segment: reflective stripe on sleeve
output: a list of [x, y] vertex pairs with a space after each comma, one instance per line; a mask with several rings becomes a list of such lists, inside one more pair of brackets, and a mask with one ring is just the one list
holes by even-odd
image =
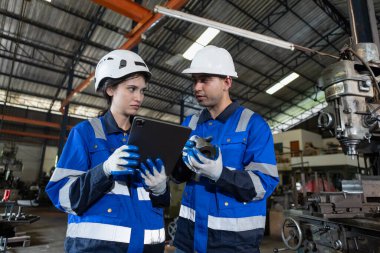
[[240, 118], [237, 126], [235, 130], [235, 132], [242, 132], [246, 131], [249, 121], [251, 117], [254, 113], [254, 112], [246, 108], [241, 112]]
[[144, 244], [156, 244], [161, 243], [165, 241], [165, 230], [163, 227], [162, 229], [150, 230], [144, 230]]
[[245, 170], [255, 171], [256, 170], [261, 172], [264, 174], [274, 177], [278, 177], [278, 173], [277, 166], [275, 165], [263, 163], [250, 162], [246, 167], [245, 165]]
[[62, 208], [66, 210], [65, 211], [72, 214], [76, 214], [72, 209], [70, 200], [69, 196], [70, 190], [71, 185], [74, 183], [77, 178], [78, 177], [71, 177], [66, 183], [59, 191], [59, 203]]
[[86, 172], [72, 169], [60, 168], [56, 168], [51, 178], [50, 179], [51, 182], [56, 182], [64, 178], [66, 178], [72, 176], [78, 176], [83, 174]]
[[72, 223], [68, 224], [68, 227], [66, 235], [67, 237], [76, 238], [83, 238], [101, 240], [128, 243], [130, 242], [131, 232], [131, 228], [107, 224], [95, 223], [83, 222], [81, 223]]
[[182, 204], [180, 210], [179, 215], [180, 217], [191, 220], [191, 221], [195, 222], [195, 219], [196, 211], [193, 209], [183, 205]]
[[264, 216], [256, 216], [240, 218], [230, 218], [220, 217], [208, 216], [208, 226], [210, 229], [237, 232], [247, 231], [262, 228], [266, 227], [265, 226], [266, 217]]
[[255, 190], [257, 194], [253, 199], [254, 200], [259, 200], [263, 199], [266, 192], [266, 191], [263, 186], [260, 179], [256, 174], [251, 171], [248, 171], [249, 176], [250, 176], [252, 181], [255, 188]]

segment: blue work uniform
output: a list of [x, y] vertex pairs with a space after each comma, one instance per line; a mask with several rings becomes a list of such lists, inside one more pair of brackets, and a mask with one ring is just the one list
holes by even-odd
[[204, 138], [212, 136], [212, 144], [219, 146], [222, 152], [223, 166], [220, 178], [215, 182], [205, 177], [195, 177], [193, 172], [181, 165], [174, 171], [172, 176], [177, 183], [187, 181], [182, 200], [174, 243], [177, 248], [185, 252], [216, 253], [243, 252], [250, 253], [259, 252], [259, 246], [263, 237], [266, 217], [266, 200], [271, 194], [279, 182], [272, 135], [269, 127], [261, 116], [246, 108], [240, 106], [237, 102], [233, 102], [214, 120], [206, 108], [197, 114], [187, 117], [183, 124], [192, 128], [192, 135], [197, 135]]
[[128, 133], [119, 128], [110, 110], [104, 116], [85, 121], [75, 126], [71, 131], [56, 168], [46, 188], [49, 197], [57, 208], [68, 213], [68, 225], [65, 243], [65, 251], [70, 253], [85, 252], [124, 252], [138, 253], [143, 252], [164, 252], [165, 230], [164, 231], [163, 207], [170, 205], [170, 193], [169, 186], [163, 195], [155, 196], [145, 190], [141, 181], [138, 176], [125, 176], [118, 178], [107, 177], [103, 170], [103, 164], [116, 149], [127, 143]]

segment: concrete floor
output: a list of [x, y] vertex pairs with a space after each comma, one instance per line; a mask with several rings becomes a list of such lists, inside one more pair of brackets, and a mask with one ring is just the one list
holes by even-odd
[[[66, 231], [66, 214], [60, 212], [53, 208], [41, 207], [33, 208], [24, 209], [25, 214], [26, 213], [40, 216], [40, 220], [34, 223], [17, 227], [16, 232], [26, 232], [26, 235], [32, 236], [31, 237], [30, 247], [20, 247], [22, 246], [8, 248], [8, 253], [38, 253], [42, 252], [57, 253], [63, 253], [63, 243]], [[281, 239], [268, 236], [265, 237], [261, 246], [261, 253], [272, 253], [274, 248], [282, 248], [283, 246]], [[174, 252], [174, 247], [168, 246], [165, 253], [169, 253]]]

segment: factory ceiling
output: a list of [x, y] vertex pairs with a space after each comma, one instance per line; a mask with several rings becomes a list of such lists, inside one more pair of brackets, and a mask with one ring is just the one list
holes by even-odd
[[[15, 107], [61, 115], [66, 106], [71, 117], [87, 118], [95, 116], [107, 106], [101, 95], [95, 92], [92, 77], [99, 59], [113, 49], [137, 47], [138, 52], [147, 63], [153, 75], [139, 115], [180, 123], [181, 107], [185, 116], [201, 109], [192, 95], [192, 80], [180, 72], [191, 64], [182, 54], [194, 43], [207, 27], [153, 13], [155, 5], [165, 6], [190, 14], [275, 38], [334, 55], [339, 55], [340, 50], [346, 45], [350, 45], [350, 28], [346, 0], [340, 0], [198, 0], [180, 1], [146, 0], [133, 2], [126, 0], [50, 0], [9, 0], [0, 2], [0, 102], [8, 107]], [[221, 31], [212, 40], [210, 44], [226, 48], [233, 56], [239, 78], [234, 80], [231, 95], [243, 105], [262, 115], [268, 122], [274, 132], [288, 129], [316, 115], [325, 105], [323, 92], [318, 92], [315, 87], [322, 70], [336, 60], [332, 58], [302, 51], [291, 51]], [[272, 95], [265, 91], [292, 73], [297, 73], [299, 77]], [[380, 17], [380, 0], [373, 0], [377, 21]]]

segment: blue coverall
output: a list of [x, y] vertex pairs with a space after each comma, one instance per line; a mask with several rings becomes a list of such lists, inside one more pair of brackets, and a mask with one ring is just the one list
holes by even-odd
[[45, 190], [56, 207], [68, 214], [68, 226], [65, 243], [65, 251], [70, 253], [87, 252], [124, 252], [138, 253], [143, 252], [163, 252], [165, 237], [163, 213], [162, 206], [168, 206], [170, 202], [170, 191], [168, 186], [166, 193], [160, 196], [155, 196], [149, 193], [144, 189], [140, 179], [136, 176], [126, 176], [118, 178], [107, 177], [103, 170], [103, 164], [113, 152], [117, 148], [127, 143], [128, 133], [119, 128], [109, 110], [104, 116], [88, 120], [79, 124], [72, 129], [53, 175]]
[[173, 172], [173, 177], [178, 183], [187, 181], [183, 196], [174, 243], [176, 247], [185, 252], [214, 253], [227, 253], [232, 252], [245, 253], [252, 253], [259, 252], [259, 245], [263, 237], [266, 217], [266, 201], [279, 182], [272, 135], [269, 127], [262, 117], [248, 109], [240, 106], [237, 102], [233, 102], [214, 120], [205, 108], [198, 114], [187, 117], [183, 124], [192, 128], [192, 135], [197, 135], [204, 138], [212, 136], [212, 143], [222, 148], [223, 168], [220, 178], [215, 182], [205, 177], [195, 178], [193, 172], [181, 165]]

